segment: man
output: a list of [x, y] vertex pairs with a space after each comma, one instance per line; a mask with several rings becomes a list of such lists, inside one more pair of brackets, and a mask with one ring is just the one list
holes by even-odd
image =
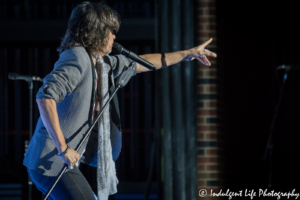
[[[111, 51], [113, 43], [120, 25], [118, 14], [106, 5], [98, 3], [83, 2], [74, 9], [69, 20], [67, 31], [59, 49], [60, 57], [56, 63], [52, 72], [44, 78], [44, 83], [37, 93], [37, 102], [41, 116], [37, 124], [36, 129], [25, 156], [24, 163], [33, 182], [44, 194], [48, 191], [66, 162], [70, 169], [64, 173], [48, 199], [95, 199], [91, 188], [75, 164], [80, 161], [97, 167], [98, 199], [108, 199], [108, 195], [116, 193], [116, 186], [118, 182], [115, 172], [115, 161], [120, 151], [121, 138], [117, 118], [115, 105], [110, 105], [104, 112], [98, 123], [98, 132], [90, 137], [96, 137], [96, 140], [89, 140], [89, 144], [85, 143], [77, 153], [74, 149], [76, 148], [96, 116], [96, 112], [101, 109], [109, 97], [110, 90], [114, 85], [114, 79], [121, 74], [124, 68], [130, 66], [134, 69], [135, 73], [146, 72], [148, 69], [121, 55], [112, 57], [108, 55]], [[181, 61], [189, 61], [196, 58], [206, 65], [211, 65], [206, 56], [216, 57], [216, 53], [203, 49], [213, 40], [211, 39], [201, 45], [191, 49], [172, 53], [153, 54], [143, 55], [141, 57], [153, 64], [157, 69], [163, 68], [177, 63]]]

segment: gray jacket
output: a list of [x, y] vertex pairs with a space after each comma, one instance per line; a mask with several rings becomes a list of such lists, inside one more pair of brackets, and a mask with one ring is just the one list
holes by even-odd
[[[92, 112], [91, 107], [92, 103], [92, 90], [94, 82], [91, 60], [86, 50], [82, 47], [74, 47], [65, 51], [61, 54], [59, 59], [55, 64], [54, 68], [51, 73], [44, 78], [44, 84], [39, 90], [36, 96], [37, 99], [52, 98], [57, 102], [57, 110], [59, 118], [60, 126], [67, 143], [71, 148], [75, 149], [83, 137], [90, 125]], [[50, 176], [57, 176], [63, 167], [63, 160], [57, 156], [57, 149], [54, 143], [50, 137], [43, 123], [41, 118], [39, 118], [35, 131], [25, 156], [23, 163], [26, 167], [40, 172], [45, 175]], [[123, 56], [119, 55], [117, 56], [108, 56], [113, 71], [111, 81], [121, 73], [124, 67], [129, 65], [131, 60]], [[87, 142], [79, 149], [79, 154], [81, 155], [86, 146]]]

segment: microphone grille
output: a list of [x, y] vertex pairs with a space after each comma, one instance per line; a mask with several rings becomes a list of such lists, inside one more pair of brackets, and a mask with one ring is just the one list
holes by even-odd
[[118, 44], [120, 43], [114, 42], [113, 45], [112, 50], [113, 48], [113, 51], [117, 53], [121, 53], [123, 48], [122, 45]]
[[15, 78], [17, 74], [15, 73], [8, 73], [8, 78], [12, 80], [15, 80]]

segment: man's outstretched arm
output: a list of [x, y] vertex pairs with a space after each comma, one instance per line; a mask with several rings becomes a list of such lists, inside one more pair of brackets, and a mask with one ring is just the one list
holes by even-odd
[[[207, 56], [214, 57], [218, 57], [215, 53], [208, 50], [205, 50], [205, 48], [212, 40], [212, 38], [204, 43], [203, 43], [203, 44], [193, 48], [186, 50], [169, 53], [165, 53], [165, 55], [166, 59], [162, 58], [162, 54], [152, 54], [140, 55], [140, 57], [144, 59], [153, 64], [156, 69], [160, 69], [165, 63], [168, 66], [179, 63], [179, 62], [184, 61], [189, 61], [195, 59], [199, 60], [201, 62], [205, 65], [209, 66], [211, 65], [208, 59], [207, 60]], [[148, 69], [143, 66], [139, 64], [137, 64], [137, 73], [149, 71], [149, 69]]]

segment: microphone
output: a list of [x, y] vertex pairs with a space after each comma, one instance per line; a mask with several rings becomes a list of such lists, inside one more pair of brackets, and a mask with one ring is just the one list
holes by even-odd
[[116, 42], [114, 42], [112, 47], [113, 51], [119, 54], [122, 54], [136, 62], [151, 70], [156, 70], [156, 68], [152, 65], [154, 64], [152, 64], [138, 56], [138, 55], [124, 48], [123, 46]]
[[292, 66], [288, 65], [281, 65], [279, 66], [275, 69], [279, 70], [283, 69], [287, 71], [288, 72], [291, 70]]
[[300, 70], [300, 66], [298, 65], [284, 65], [284, 64], [279, 66], [278, 65], [277, 70], [283, 69], [287, 71], [287, 72], [292, 71], [299, 71]]
[[8, 76], [9, 79], [14, 80], [24, 80], [28, 82], [33, 81], [39, 81], [43, 82], [43, 79], [39, 78], [41, 77], [34, 76], [22, 75], [15, 73], [9, 73]]

